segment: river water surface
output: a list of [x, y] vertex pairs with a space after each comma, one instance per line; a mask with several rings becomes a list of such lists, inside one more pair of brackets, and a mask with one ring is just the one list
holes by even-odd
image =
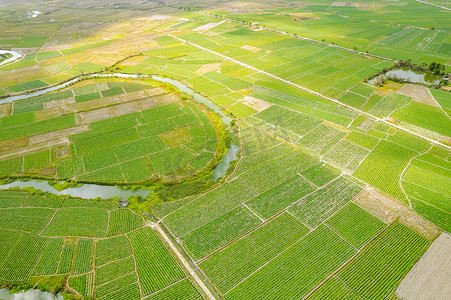
[[[22, 188], [29, 187], [37, 189], [57, 195], [69, 195], [73, 197], [80, 197], [88, 199], [93, 199], [99, 197], [105, 199], [114, 197], [118, 197], [125, 201], [131, 196], [138, 196], [147, 197], [151, 191], [147, 190], [139, 190], [135, 191], [127, 190], [122, 190], [115, 186], [107, 186], [92, 184], [84, 184], [82, 187], [70, 188], [60, 191], [57, 190], [46, 181], [38, 181], [34, 180], [22, 181], [18, 180], [8, 184], [0, 185], [0, 189], [5, 189], [13, 187], [17, 187]], [[62, 84], [27, 94], [0, 99], [0, 103], [7, 103], [31, 98], [49, 93], [65, 87], [71, 84], [84, 79], [91, 78], [119, 77], [122, 78], [143, 78], [150, 77], [155, 80], [171, 84], [178, 88], [181, 92], [191, 95], [195, 101], [203, 104], [220, 115], [223, 123], [230, 128], [232, 118], [224, 113], [220, 107], [182, 83], [176, 80], [161, 77], [153, 75], [151, 76], [116, 73], [114, 74], [95, 74], [84, 77], [74, 79]], [[231, 145], [231, 147], [224, 156], [221, 162], [214, 168], [212, 180], [216, 180], [224, 176], [229, 168], [232, 161], [236, 160], [239, 149], [239, 145]]]
[[46, 292], [43, 292], [39, 290], [30, 290], [26, 292], [23, 292], [15, 294], [9, 294], [8, 290], [4, 289], [0, 289], [0, 299], [5, 300], [63, 300], [63, 297], [60, 295], [54, 295], [50, 293]]
[[9, 58], [1, 62], [0, 61], [0, 66], [10, 63], [19, 59], [23, 57], [24, 56], [20, 53], [15, 51], [7, 50], [0, 50], [0, 54], [10, 54], [13, 56]]

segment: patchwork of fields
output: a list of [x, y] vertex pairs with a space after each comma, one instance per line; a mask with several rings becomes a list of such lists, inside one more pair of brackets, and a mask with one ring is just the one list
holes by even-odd
[[89, 80], [59, 92], [12, 103], [11, 114], [0, 118], [0, 125], [2, 132], [0, 139], [0, 175], [6, 176], [12, 173], [18, 176], [25, 175], [59, 179], [73, 179], [81, 181], [116, 182], [136, 182], [158, 178], [181, 177], [196, 173], [213, 164], [215, 157], [222, 155], [216, 151], [221, 146], [216, 131], [224, 130], [219, 126], [213, 127], [208, 111], [177, 95], [166, 91], [160, 87], [154, 87], [147, 81], [134, 83], [119, 81]]
[[74, 198], [49, 196], [18, 191], [0, 191], [1, 216], [0, 220], [2, 257], [0, 261], [0, 283], [23, 283], [42, 278], [56, 278], [61, 275], [68, 276], [68, 285], [75, 290], [86, 299], [137, 299], [149, 296], [153, 299], [163, 298], [169, 286], [174, 294], [188, 295], [194, 299], [202, 299], [201, 295], [192, 284], [183, 270], [152, 229], [147, 227], [144, 219], [127, 208], [118, 208], [115, 202], [108, 200], [87, 200]]
[[[217, 4], [206, 1], [169, 3], [127, 1], [120, 3], [56, 1], [40, 4], [43, 14], [35, 15], [33, 5], [0, 4], [0, 47], [21, 51], [25, 57], [0, 67], [0, 96], [16, 95], [53, 86], [86, 73], [108, 74], [112, 77], [85, 78], [71, 85], [40, 96], [9, 102], [0, 100], [0, 182], [34, 179], [60, 183], [84, 183], [110, 185], [137, 190], [145, 186], [153, 189], [148, 198], [93, 200], [54, 195], [28, 188], [0, 190], [0, 286], [19, 289], [38, 288], [72, 293], [67, 299], [399, 299], [416, 280], [427, 278], [424, 256], [447, 251], [443, 239], [451, 230], [451, 96], [448, 82], [439, 88], [389, 80], [377, 86], [364, 80], [401, 59], [427, 67], [431, 62], [443, 64], [442, 72], [451, 71], [449, 11], [417, 1], [365, 0], [357, 3], [325, 0]], [[154, 75], [175, 79], [206, 98], [206, 102], [171, 85], [145, 77], [131, 75]], [[213, 181], [216, 166], [229, 155], [230, 144], [240, 149], [218, 181]], [[436, 255], [435, 276], [446, 278], [434, 289], [450, 284], [444, 255]]]

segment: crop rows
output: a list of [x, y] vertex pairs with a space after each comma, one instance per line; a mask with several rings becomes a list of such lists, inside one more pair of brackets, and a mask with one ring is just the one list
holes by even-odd
[[76, 252], [72, 274], [81, 274], [86, 273], [92, 270], [93, 266], [93, 262], [94, 248], [93, 250], [94, 244], [92, 239], [80, 239], [77, 244], [76, 248]]
[[285, 213], [272, 220], [269, 222], [223, 249], [219, 252], [214, 254], [206, 260], [200, 263], [200, 267], [209, 277], [220, 291], [224, 293], [242, 280], [295, 242], [308, 232], [307, 228], [289, 214]]
[[133, 230], [142, 226], [144, 222], [143, 221], [142, 217], [134, 213], [128, 209], [118, 209], [110, 212], [109, 224], [107, 236], [111, 236], [125, 233]]
[[122, 276], [114, 279], [104, 284], [100, 285], [99, 284], [96, 288], [95, 294], [96, 298], [100, 298], [116, 291], [120, 290], [121, 288], [137, 282], [137, 276], [135, 272]]
[[253, 274], [225, 295], [229, 299], [265, 299], [286, 298], [293, 299], [302, 297], [354, 254], [355, 250], [349, 245], [330, 230], [323, 226], [321, 226], [286, 251]]
[[43, 208], [11, 208], [9, 209], [0, 209], [1, 213], [0, 224], [0, 228], [13, 229], [28, 231], [32, 233], [38, 233], [44, 229], [49, 222], [53, 215], [55, 211], [53, 209]]
[[329, 159], [341, 167], [341, 168], [353, 171], [357, 168], [360, 163], [366, 156], [369, 152], [368, 150], [353, 143], [346, 140], [340, 140], [325, 156], [326, 159]]
[[121, 276], [135, 271], [135, 266], [134, 261], [132, 256], [129, 256], [122, 259], [116, 260], [113, 261], [96, 268], [96, 285], [100, 285], [110, 281], [117, 278]]
[[302, 177], [296, 175], [268, 191], [246, 202], [249, 207], [259, 215], [264, 218], [268, 218], [287, 207], [309, 193], [315, 190], [316, 188], [310, 184], [307, 180]]
[[70, 273], [72, 269], [72, 268], [75, 246], [74, 244], [66, 244], [68, 245], [64, 245], [60, 261], [58, 267], [57, 273], [60, 274]]
[[148, 227], [133, 232], [128, 235], [130, 239], [132, 246], [137, 266], [137, 271], [142, 289], [143, 295], [148, 295], [161, 289], [185, 277], [184, 273], [173, 258], [155, 233]]
[[145, 299], [152, 300], [163, 300], [168, 299], [181, 300], [185, 299], [196, 300], [200, 300], [204, 298], [200, 294], [188, 279], [185, 279], [169, 287], [149, 296]]
[[64, 238], [55, 238], [50, 240], [34, 270], [33, 275], [51, 275], [56, 273], [61, 254], [62, 253]]
[[[365, 159], [352, 175], [362, 180], [388, 194], [395, 197], [400, 200], [405, 202], [405, 197], [399, 185], [399, 179], [403, 170], [408, 165], [409, 160], [417, 153], [409, 149], [387, 141], [381, 141]], [[384, 177], [380, 175], [384, 173]]]
[[100, 266], [105, 264], [109, 262], [124, 258], [132, 255], [132, 251], [128, 239], [124, 236], [118, 236], [114, 237], [100, 240], [96, 243], [96, 252], [95, 265]]
[[351, 262], [338, 276], [342, 281], [356, 293], [360, 296], [366, 299], [381, 299], [387, 296], [424, 252], [430, 244], [429, 242], [414, 232], [400, 224], [396, 224], [387, 230], [358, 257]]
[[23, 234], [11, 250], [8, 255], [0, 266], [0, 280], [8, 282], [25, 282], [32, 273], [35, 266], [40, 256], [43, 252], [48, 242], [48, 239], [29, 234]]
[[380, 231], [385, 227], [384, 223], [364, 210], [360, 208], [354, 203], [350, 202], [324, 223], [331, 228], [352, 245], [357, 248], [360, 248], [373, 237], [376, 233]]
[[361, 191], [363, 187], [361, 184], [346, 176], [342, 176], [328, 184], [328, 185], [303, 198], [288, 209], [289, 211], [298, 217], [307, 225], [313, 228], [319, 225], [323, 221], [343, 206]]
[[238, 237], [262, 222], [251, 212], [246, 208], [241, 206], [202, 226], [182, 237], [183, 244], [191, 251], [195, 259], [199, 259], [230, 241]]
[[52, 221], [43, 233], [44, 235], [51, 236], [76, 236], [99, 237], [103, 237], [106, 231], [108, 220], [108, 214], [107, 210], [98, 208], [72, 207], [67, 208], [61, 208], [56, 214]]

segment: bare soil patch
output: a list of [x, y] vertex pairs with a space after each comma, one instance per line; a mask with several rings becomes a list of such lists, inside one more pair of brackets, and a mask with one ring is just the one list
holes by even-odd
[[261, 111], [271, 106], [272, 104], [261, 99], [249, 96], [244, 96], [242, 99], [243, 103], [252, 107], [260, 111]]
[[255, 53], [260, 51], [261, 49], [262, 48], [258, 48], [253, 46], [245, 45], [246, 46], [242, 46], [241, 48]]
[[11, 108], [11, 103], [3, 103], [5, 104], [0, 104], [0, 117], [8, 116], [10, 114]]
[[437, 103], [427, 87], [421, 85], [411, 84], [404, 84], [397, 92], [397, 93], [408, 96], [412, 97], [413, 100], [419, 102], [439, 107], [438, 103]]
[[372, 187], [368, 187], [353, 199], [354, 202], [387, 224], [391, 224], [397, 220], [402, 224], [408, 227], [427, 239], [432, 240], [441, 232], [437, 227], [414, 211], [393, 198], [380, 192]]
[[434, 242], [401, 282], [396, 291], [396, 293], [400, 298], [410, 300], [443, 300], [448, 299], [451, 294], [451, 236], [446, 233], [442, 233]]
[[197, 74], [198, 74], [202, 75], [207, 73], [216, 71], [220, 68], [221, 64], [222, 63], [213, 63], [209, 64], [206, 64], [202, 66], [194, 72]]

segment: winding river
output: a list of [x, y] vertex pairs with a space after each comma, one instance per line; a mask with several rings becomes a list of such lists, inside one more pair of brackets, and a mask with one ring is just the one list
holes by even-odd
[[39, 290], [31, 290], [24, 292], [13, 294], [9, 294], [8, 290], [4, 289], [0, 289], [0, 299], [5, 300], [63, 300], [63, 297], [60, 295], [54, 295], [50, 293], [46, 292], [43, 292]]
[[10, 63], [22, 58], [23, 56], [24, 55], [20, 53], [15, 51], [9, 50], [0, 50], [0, 54], [9, 54], [13, 55], [9, 58], [1, 62], [0, 61], [0, 66]]
[[[118, 197], [125, 201], [131, 196], [138, 196], [147, 197], [151, 191], [149, 190], [139, 190], [135, 191], [127, 190], [122, 190], [115, 186], [107, 186], [92, 184], [85, 184], [80, 187], [72, 188], [68, 188], [61, 191], [57, 190], [46, 181], [38, 181], [34, 180], [22, 181], [18, 180], [11, 183], [0, 185], [0, 189], [5, 189], [13, 187], [25, 188], [29, 187], [52, 193], [58, 195], [69, 195], [75, 197], [80, 197], [88, 199], [100, 198], [105, 199], [114, 197]], [[0, 103], [7, 103], [31, 98], [49, 93], [65, 87], [79, 81], [92, 78], [118, 77], [121, 78], [151, 78], [158, 81], [171, 84], [178, 88], [182, 92], [188, 94], [196, 101], [203, 104], [220, 115], [223, 123], [229, 127], [232, 120], [232, 118], [224, 113], [221, 108], [203, 96], [199, 94], [184, 84], [174, 79], [165, 78], [154, 75], [149, 76], [117, 73], [112, 74], [97, 74], [89, 75], [71, 80], [62, 84], [51, 87], [41, 90], [26, 94], [0, 99]], [[225, 175], [230, 166], [230, 163], [237, 159], [239, 149], [239, 145], [231, 145], [221, 162], [214, 168], [212, 180], [216, 181]]]

